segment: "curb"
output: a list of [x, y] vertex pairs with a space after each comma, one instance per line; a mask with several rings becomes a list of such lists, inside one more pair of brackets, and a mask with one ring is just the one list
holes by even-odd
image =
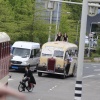
[[100, 58], [93, 58], [92, 60], [88, 59], [84, 59], [84, 62], [100, 62]]

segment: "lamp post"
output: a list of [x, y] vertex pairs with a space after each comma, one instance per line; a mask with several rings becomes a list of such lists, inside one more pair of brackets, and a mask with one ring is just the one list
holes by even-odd
[[55, 10], [56, 6], [56, 2], [52, 1], [45, 1], [45, 7], [50, 13], [50, 22], [49, 31], [48, 42], [52, 41], [51, 40], [51, 31], [52, 19], [53, 11]]
[[52, 21], [52, 17], [53, 11], [50, 11], [50, 20], [49, 33], [48, 42], [52, 41], [51, 40], [51, 29]]
[[55, 39], [56, 41], [56, 36], [58, 32], [58, 25], [59, 13], [60, 6], [60, 2], [58, 2], [57, 5], [57, 13], [56, 24], [56, 28], [55, 35]]
[[77, 76], [75, 88], [75, 96], [74, 100], [81, 100], [82, 94], [82, 81], [83, 67], [84, 52], [85, 39], [86, 29], [87, 20], [88, 8], [88, 1], [87, 0], [83, 0], [82, 13], [81, 22], [80, 37], [79, 48], [78, 61]]
[[76, 37], [76, 41], [78, 41], [78, 37], [79, 27], [79, 22], [78, 20], [77, 27], [77, 32]]

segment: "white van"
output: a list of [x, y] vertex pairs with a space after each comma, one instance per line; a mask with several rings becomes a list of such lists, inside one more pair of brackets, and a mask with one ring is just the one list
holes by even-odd
[[12, 46], [12, 56], [10, 69], [23, 70], [25, 66], [30, 66], [30, 68], [33, 72], [35, 70], [39, 62], [40, 54], [40, 44], [39, 43], [31, 42], [22, 41], [19, 41], [15, 42]]

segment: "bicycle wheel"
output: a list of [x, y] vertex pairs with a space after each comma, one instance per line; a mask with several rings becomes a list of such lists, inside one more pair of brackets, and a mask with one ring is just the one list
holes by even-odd
[[32, 85], [31, 83], [31, 87], [29, 87], [26, 89], [30, 92], [32, 92], [34, 87], [33, 83]]
[[23, 85], [21, 84], [19, 84], [18, 89], [19, 92], [22, 92], [23, 90]]

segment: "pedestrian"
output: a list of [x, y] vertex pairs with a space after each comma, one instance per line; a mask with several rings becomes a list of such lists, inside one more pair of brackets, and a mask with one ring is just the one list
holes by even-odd
[[20, 100], [26, 100], [24, 94], [20, 93], [17, 91], [7, 86], [5, 86], [2, 84], [0, 84], [0, 100], [6, 100], [7, 95], [8, 96], [12, 96], [18, 98]]
[[36, 83], [36, 82], [31, 70], [30, 71], [30, 66], [26, 66], [28, 67], [25, 67], [25, 72], [23, 80], [25, 84], [24, 85], [23, 90], [24, 92], [26, 87], [27, 89], [26, 83], [28, 80], [28, 85], [29, 87], [32, 82], [35, 87]]
[[65, 33], [63, 36], [63, 41], [68, 42], [68, 35]]
[[57, 35], [56, 41], [61, 41], [62, 35], [59, 31], [59, 33]]

